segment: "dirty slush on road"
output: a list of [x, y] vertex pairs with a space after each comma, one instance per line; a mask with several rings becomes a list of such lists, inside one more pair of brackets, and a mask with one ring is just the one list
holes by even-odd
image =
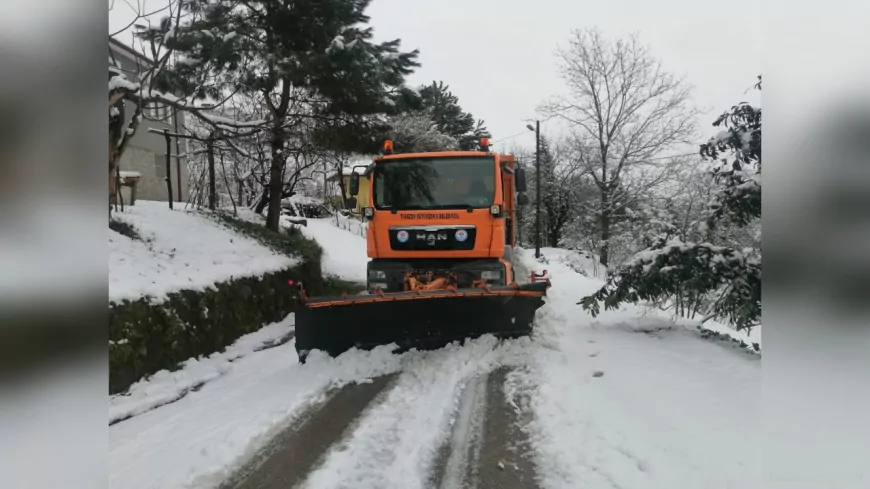
[[[418, 482], [418, 487], [452, 489], [469, 488], [536, 488], [535, 468], [532, 462], [528, 440], [522, 428], [521, 413], [517, 411], [517, 403], [508, 399], [504, 387], [506, 379], [513, 367], [498, 367], [491, 372], [477, 373], [457, 385], [454, 399], [441, 399], [445, 403], [452, 403], [452, 421], [448, 431], [430, 451], [428, 478]], [[401, 388], [402, 376], [414, 376], [414, 371], [377, 377], [366, 383], [348, 384], [327, 394], [324, 400], [300, 415], [223, 484], [219, 489], [274, 489], [327, 487], [319, 482], [337, 481], [341, 478], [322, 477], [333, 454], [347, 452], [347, 444], [361, 432], [370, 417], [376, 417], [375, 411], [385, 408], [392, 393]], [[338, 482], [338, 487], [391, 487], [382, 485], [388, 481], [363, 477], [359, 480]], [[403, 461], [381, 457], [384, 466], [367, 468], [367, 473], [390, 472], [395, 461], [401, 466]], [[414, 451], [406, 454], [396, 451], [391, 456], [414, 455]], [[358, 460], [356, 464], [369, 464], [371, 460]]]

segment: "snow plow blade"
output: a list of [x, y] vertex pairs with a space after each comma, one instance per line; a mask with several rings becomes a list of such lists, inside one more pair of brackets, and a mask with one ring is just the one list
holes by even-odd
[[489, 334], [502, 338], [514, 338], [531, 334], [535, 313], [544, 303], [548, 282], [538, 282], [520, 285], [431, 291], [387, 293], [346, 297], [325, 297], [307, 298], [301, 293], [302, 302], [296, 313], [295, 340], [300, 362], [304, 362], [309, 352], [316, 349], [335, 357], [353, 347], [364, 349], [395, 343], [402, 349], [414, 348], [423, 349], [440, 348], [452, 342]]

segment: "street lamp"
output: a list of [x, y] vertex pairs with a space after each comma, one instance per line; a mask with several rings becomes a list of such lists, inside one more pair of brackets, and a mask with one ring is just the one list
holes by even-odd
[[541, 239], [540, 218], [541, 197], [540, 158], [540, 121], [536, 120], [535, 128], [529, 124], [525, 127], [531, 131], [535, 132], [536, 140], [535, 173], [536, 187], [536, 205], [535, 228], [536, 232], [535, 241], [535, 257], [540, 258]]

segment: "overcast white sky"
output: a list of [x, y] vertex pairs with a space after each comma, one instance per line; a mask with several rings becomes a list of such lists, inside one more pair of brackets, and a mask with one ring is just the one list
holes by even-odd
[[[498, 149], [512, 142], [534, 147], [534, 135], [530, 132], [505, 140], [524, 131], [527, 120], [538, 117], [536, 110], [541, 102], [562, 90], [563, 84], [557, 73], [556, 47], [567, 45], [571, 29], [597, 26], [607, 36], [623, 36], [635, 30], [669, 71], [686, 76], [695, 87], [695, 102], [709, 113], [698, 122], [706, 133], [716, 133], [710, 125], [714, 116], [742, 100], [757, 101], [759, 97], [744, 93], [755, 81], [762, 68], [760, 13], [753, 0], [731, 0], [725, 9], [720, 3], [691, 0], [642, 0], [595, 2], [563, 0], [372, 0], [368, 12], [378, 41], [400, 38], [404, 50], [419, 49], [421, 66], [408, 80], [414, 85], [442, 79], [458, 97], [463, 108], [486, 122]], [[110, 30], [116, 30], [129, 19], [123, 0], [117, 0], [115, 11], [109, 13]], [[553, 120], [541, 125], [543, 133], [559, 131]], [[164, 0], [146, 0], [149, 11], [162, 4]]]

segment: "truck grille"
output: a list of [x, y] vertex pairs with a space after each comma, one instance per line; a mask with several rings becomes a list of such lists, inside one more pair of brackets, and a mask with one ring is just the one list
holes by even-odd
[[388, 229], [391, 248], [397, 251], [447, 251], [452, 250], [461, 251], [474, 249], [477, 229], [473, 226], [395, 226]]

